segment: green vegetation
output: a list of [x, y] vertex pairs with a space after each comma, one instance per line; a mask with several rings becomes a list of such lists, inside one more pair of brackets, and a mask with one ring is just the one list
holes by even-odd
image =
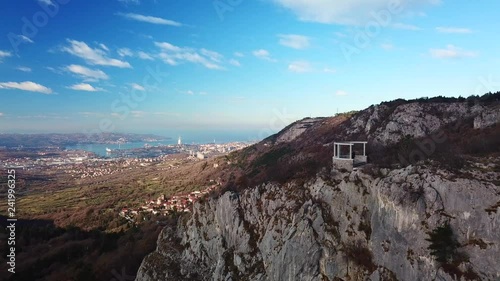
[[446, 263], [451, 262], [456, 259], [457, 254], [457, 250], [460, 245], [454, 236], [453, 231], [448, 222], [444, 225], [438, 227], [431, 232], [428, 232], [429, 236], [426, 240], [430, 242], [428, 249], [431, 250], [431, 254], [435, 257], [438, 262], [442, 263]]
[[462, 271], [459, 267], [462, 263], [468, 263], [469, 260], [467, 255], [459, 250], [460, 245], [457, 240], [449, 223], [445, 223], [444, 225], [440, 226], [428, 233], [429, 238], [425, 239], [431, 243], [428, 248], [431, 252], [431, 255], [433, 255], [440, 266], [445, 272], [459, 280], [465, 279], [466, 280], [481, 280], [478, 274], [469, 266], [466, 271]]
[[336, 112], [335, 117], [341, 116], [344, 117], [349, 118], [353, 116], [359, 112], [360, 111], [353, 110], [351, 111], [341, 113], [337, 113]]
[[275, 150], [270, 151], [264, 154], [255, 160], [253, 164], [254, 167], [265, 166], [273, 166], [277, 164], [279, 159], [292, 151], [290, 148], [286, 147], [282, 147]]
[[[156, 240], [162, 227], [153, 222], [145, 223], [137, 227], [133, 227], [128, 230], [115, 233], [107, 233], [97, 230], [85, 231], [76, 227], [61, 228], [56, 226], [49, 220], [18, 220], [16, 228], [16, 274], [5, 280], [83, 280], [110, 281], [116, 273], [121, 273], [124, 269], [129, 276], [135, 275], [145, 255], [153, 251], [156, 245]], [[1, 257], [0, 271], [6, 272], [6, 262], [5, 257]], [[0, 237], [3, 241], [7, 234], [6, 228], [0, 228]], [[5, 253], [8, 245], [4, 242], [0, 246], [0, 252]], [[175, 220], [171, 219], [167, 223], [174, 224]]]

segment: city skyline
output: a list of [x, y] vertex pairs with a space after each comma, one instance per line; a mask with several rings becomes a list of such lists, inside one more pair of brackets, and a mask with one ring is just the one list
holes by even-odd
[[246, 130], [268, 134], [304, 117], [331, 116], [338, 112], [362, 109], [379, 102], [401, 98], [409, 99], [430, 96], [465, 96], [500, 90], [500, 80], [495, 67], [500, 61], [496, 51], [500, 44], [492, 40], [500, 27], [495, 18], [500, 3], [473, 3], [468, 1], [362, 0], [343, 2], [293, 0], [239, 1], [199, 1], [165, 2], [147, 0], [85, 1], [51, 0], [25, 1], [1, 3], [2, 18], [0, 48], [0, 133], [23, 132], [169, 132], [207, 130]]

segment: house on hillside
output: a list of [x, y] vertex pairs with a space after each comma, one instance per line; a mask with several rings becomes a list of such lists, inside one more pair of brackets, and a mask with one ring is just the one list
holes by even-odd
[[356, 167], [363, 165], [367, 163], [366, 148], [367, 141], [347, 141], [345, 142], [334, 142], [334, 153], [332, 161], [333, 161], [333, 169], [339, 170], [344, 169], [348, 171], [352, 171]]

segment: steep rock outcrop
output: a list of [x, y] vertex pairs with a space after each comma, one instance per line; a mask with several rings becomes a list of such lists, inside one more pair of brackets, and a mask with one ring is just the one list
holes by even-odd
[[499, 122], [498, 115], [498, 109], [491, 106], [474, 105], [470, 105], [466, 102], [444, 103], [433, 103], [411, 102], [398, 105], [388, 106], [383, 104], [370, 107], [353, 117], [345, 126], [344, 133], [346, 137], [355, 136], [361, 136], [368, 139], [371, 142], [383, 145], [388, 145], [396, 143], [404, 137], [408, 135], [414, 138], [424, 137], [438, 130], [444, 126], [456, 122], [469, 122], [466, 120], [476, 118], [474, 122], [479, 129]]
[[[292, 184], [285, 185], [267, 184], [245, 190], [240, 194], [228, 192], [218, 198], [195, 204], [191, 217], [186, 221], [180, 221], [177, 230], [164, 229], [158, 240], [158, 249], [143, 261], [136, 280], [367, 280], [430, 280], [437, 276], [444, 280], [453, 280], [454, 276], [471, 277], [493, 280], [500, 278], [498, 263], [500, 259], [500, 234], [497, 230], [500, 222], [499, 202], [500, 187], [490, 181], [456, 177], [441, 170], [435, 171], [431, 168], [410, 167], [390, 171], [384, 170], [376, 177], [358, 170], [351, 173], [326, 173], [300, 186]], [[448, 221], [462, 246], [459, 250], [467, 254], [467, 258], [453, 270], [440, 268], [428, 251], [427, 233]]]
[[481, 129], [486, 128], [495, 124], [500, 123], [500, 106], [498, 106], [494, 109], [483, 112], [474, 118], [474, 128], [477, 129]]

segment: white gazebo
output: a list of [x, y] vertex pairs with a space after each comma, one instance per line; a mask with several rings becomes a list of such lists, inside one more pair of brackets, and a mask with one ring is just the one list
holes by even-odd
[[[334, 168], [341, 169], [343, 168], [350, 171], [353, 169], [354, 165], [358, 165], [363, 164], [367, 162], [366, 147], [367, 141], [347, 141], [345, 142], [334, 142], [334, 151], [333, 160]], [[357, 155], [354, 153], [354, 146], [362, 145], [363, 147], [362, 151], [362, 155]]]

